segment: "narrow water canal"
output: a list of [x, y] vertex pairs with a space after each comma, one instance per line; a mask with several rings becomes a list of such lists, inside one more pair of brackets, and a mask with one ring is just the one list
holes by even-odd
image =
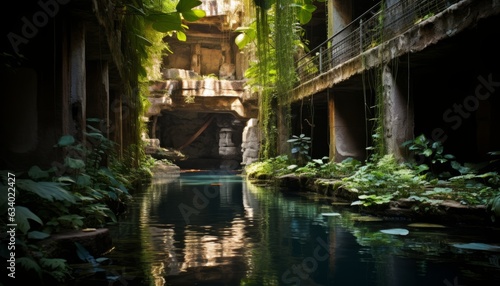
[[[111, 228], [115, 248], [109, 255], [113, 272], [120, 276], [121, 285], [346, 285], [409, 286], [413, 285], [468, 286], [500, 283], [500, 250], [494, 245], [500, 245], [499, 229], [467, 227], [424, 228], [411, 226], [407, 221], [385, 222], [369, 221], [364, 217], [333, 205], [329, 202], [284, 194], [271, 189], [250, 184], [237, 174], [210, 172], [186, 172], [152, 184], [134, 195], [135, 199], [128, 212], [120, 218], [120, 223]], [[380, 230], [400, 228], [410, 231], [407, 235], [389, 234]]]

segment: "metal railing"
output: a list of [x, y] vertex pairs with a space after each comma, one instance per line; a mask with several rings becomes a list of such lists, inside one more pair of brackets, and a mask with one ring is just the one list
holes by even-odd
[[402, 0], [388, 7], [382, 7], [382, 1], [368, 10], [330, 38], [296, 61], [296, 71], [300, 84], [322, 74], [376, 46], [406, 31], [413, 26], [426, 19], [435, 15], [444, 10], [460, 0]]

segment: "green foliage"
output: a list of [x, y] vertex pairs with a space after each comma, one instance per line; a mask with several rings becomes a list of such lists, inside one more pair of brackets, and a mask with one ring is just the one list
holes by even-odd
[[[410, 166], [416, 169], [420, 172], [425, 172], [432, 177], [448, 177], [451, 175], [444, 164], [449, 162], [455, 159], [453, 155], [444, 153], [444, 148], [441, 141], [433, 141], [429, 139], [423, 134], [422, 134], [413, 139], [405, 142], [401, 145], [408, 148], [416, 158], [416, 162], [410, 162]], [[455, 165], [456, 163], [450, 162]]]
[[357, 201], [352, 202], [351, 205], [362, 205], [366, 207], [368, 206], [375, 205], [380, 205], [387, 204], [394, 198], [394, 194], [388, 194], [378, 195], [372, 194], [370, 195], [362, 195], [358, 196], [359, 200]]
[[234, 32], [241, 33], [235, 38], [235, 42], [239, 49], [243, 49], [249, 44], [253, 42], [256, 38], [256, 30], [254, 26], [253, 24], [252, 26], [248, 27], [238, 27]]
[[292, 138], [288, 139], [287, 142], [292, 144], [291, 152], [293, 157], [295, 158], [296, 163], [300, 166], [304, 166], [307, 162], [311, 160], [311, 158], [309, 154], [310, 150], [311, 142], [311, 138], [306, 136], [304, 135], [306, 134], [300, 134], [299, 136], [293, 135], [292, 134]]
[[384, 156], [377, 161], [368, 161], [365, 165], [360, 167], [352, 176], [343, 179], [347, 188], [353, 190], [357, 191], [363, 194], [397, 194], [401, 196], [416, 190], [422, 189], [426, 182], [422, 177], [417, 175], [414, 171], [403, 164], [397, 163], [393, 155], [389, 154]]
[[[353, 175], [356, 170], [361, 166], [361, 162], [353, 158], [346, 158], [341, 162], [337, 163], [332, 161], [325, 163], [319, 165], [320, 170], [318, 174], [321, 178], [342, 178], [347, 177]], [[325, 158], [320, 161], [324, 162]]]
[[250, 179], [270, 179], [282, 174], [286, 173], [287, 168], [289, 165], [289, 161], [286, 155], [276, 157], [265, 160], [252, 163], [245, 167], [245, 172], [246, 176]]
[[242, 27], [236, 31], [241, 33], [234, 39], [240, 50], [255, 42], [258, 60], [251, 64], [245, 73], [247, 83], [251, 91], [259, 94], [259, 123], [265, 139], [261, 143], [260, 159], [267, 159], [278, 156], [278, 152], [286, 153], [286, 150], [279, 150], [278, 133], [283, 134], [287, 133], [290, 125], [290, 111], [289, 95], [298, 78], [295, 73], [295, 56], [299, 50], [305, 46], [303, 39], [304, 32], [302, 26], [312, 18], [312, 14], [316, 8], [311, 1], [280, 0], [274, 1], [255, 1], [257, 19], [247, 27]]

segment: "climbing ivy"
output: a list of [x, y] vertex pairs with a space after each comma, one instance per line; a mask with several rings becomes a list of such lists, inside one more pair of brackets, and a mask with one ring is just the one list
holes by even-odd
[[280, 143], [288, 138], [290, 126], [291, 111], [289, 99], [289, 95], [296, 82], [296, 78], [294, 62], [294, 56], [299, 46], [304, 46], [301, 36], [303, 32], [301, 26], [309, 22], [316, 8], [310, 0], [254, 0], [256, 15], [255, 21], [247, 27], [241, 27], [236, 31], [240, 32], [235, 41], [239, 48], [243, 49], [256, 40], [257, 61], [251, 64], [245, 75], [248, 79], [248, 84], [252, 90], [259, 94], [259, 122], [263, 135], [260, 152], [260, 158], [265, 160], [287, 152], [286, 145], [280, 146]]

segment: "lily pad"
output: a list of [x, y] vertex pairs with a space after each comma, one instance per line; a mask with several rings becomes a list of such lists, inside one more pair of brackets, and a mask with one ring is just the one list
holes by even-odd
[[413, 223], [408, 225], [409, 227], [424, 228], [446, 228], [446, 226], [437, 224], [425, 223]]
[[489, 251], [500, 252], [500, 246], [487, 244], [483, 243], [466, 243], [462, 244], [453, 244], [451, 245], [457, 248], [473, 250], [480, 250]]
[[329, 212], [331, 213], [321, 213], [322, 216], [341, 216], [341, 214], [339, 213], [333, 212]]
[[393, 229], [388, 229], [380, 230], [380, 232], [388, 234], [397, 235], [408, 235], [409, 233], [410, 232], [406, 229], [399, 228], [395, 228]]

